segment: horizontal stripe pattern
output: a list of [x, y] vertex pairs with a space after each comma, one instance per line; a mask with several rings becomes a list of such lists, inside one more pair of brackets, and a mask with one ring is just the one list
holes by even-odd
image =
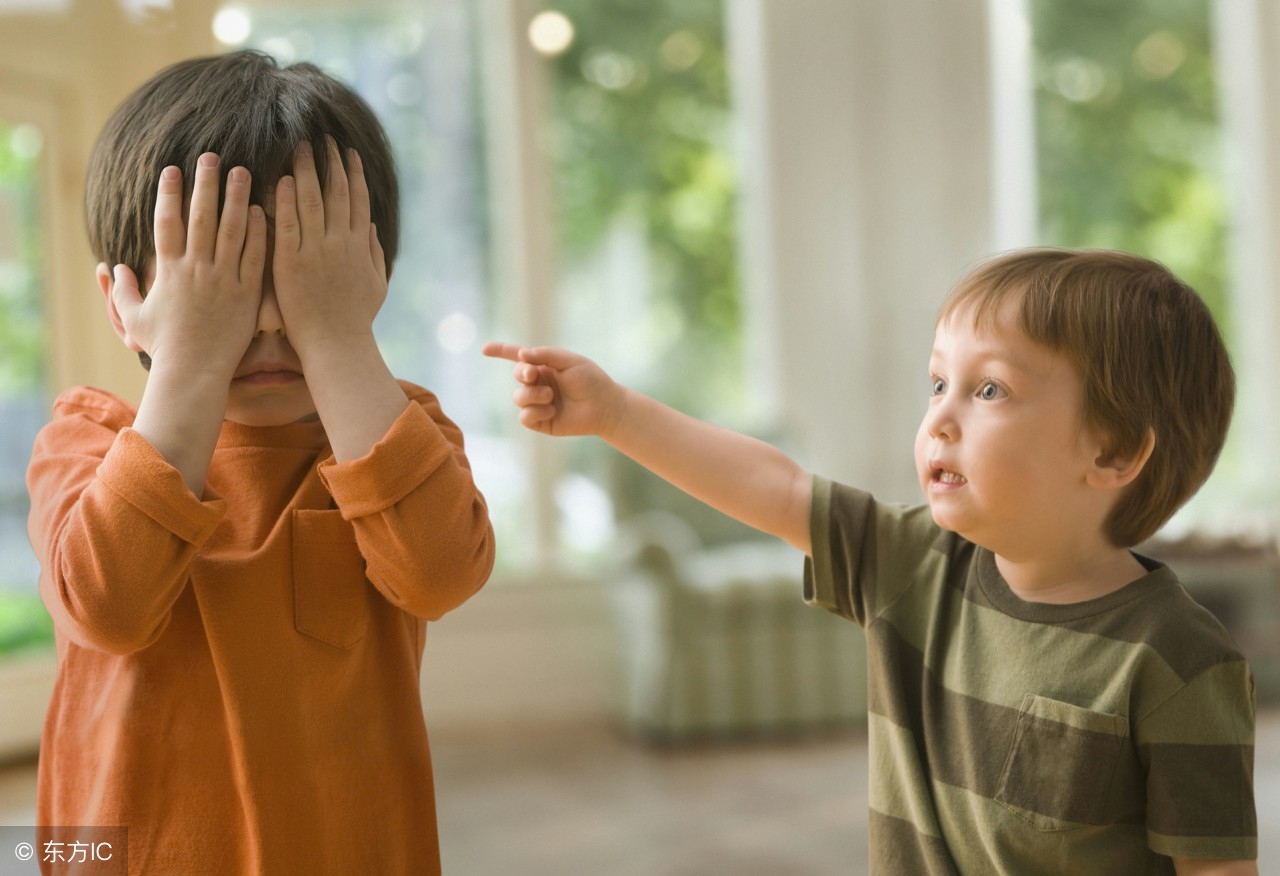
[[920, 837], [911, 821], [884, 815], [873, 810], [869, 814], [870, 850], [870, 870], [876, 874], [910, 874], [914, 876], [960, 876], [946, 846], [938, 838]]
[[958, 871], [967, 874], [1008, 874], [1014, 876], [1029, 874], [1078, 874], [1128, 876], [1151, 873], [1174, 874], [1170, 859], [1148, 853], [1146, 830], [1141, 824], [1095, 826], [1063, 823], [1061, 830], [1041, 830], [1028, 819], [1028, 813], [957, 787], [935, 781], [932, 791], [939, 819], [949, 824], [964, 823], [972, 826], [962, 842], [948, 846]]
[[[1151, 830], [1162, 835], [1188, 838], [1256, 835], [1256, 814], [1252, 807], [1242, 811], [1238, 801], [1243, 798], [1252, 799], [1253, 746], [1156, 744], [1142, 747], [1143, 758], [1149, 765], [1147, 792], [1148, 800], [1148, 823]], [[1184, 807], [1182, 802], [1190, 787], [1203, 795], [1194, 811]]]
[[[805, 566], [805, 598], [866, 626], [871, 748], [872, 872], [1024, 872], [1028, 861], [1041, 861], [1036, 872], [1166, 873], [1167, 855], [1248, 857], [1257, 849], [1252, 787], [1253, 697], [1250, 670], [1216, 620], [1192, 601], [1167, 568], [1147, 560], [1148, 576], [1098, 600], [1066, 606], [1026, 603], [1011, 593], [989, 553], [937, 528], [925, 511], [881, 505], [859, 491], [815, 478], [812, 558]], [[922, 870], [887, 868], [894, 858], [914, 861]], [[945, 849], [951, 871], [933, 860]]]
[[[1018, 743], [1019, 724], [1024, 718], [1022, 706], [1012, 707], [988, 702], [948, 689], [933, 672], [925, 667], [922, 653], [897, 635], [891, 623], [879, 618], [868, 628], [869, 711], [902, 729], [912, 740], [911, 747], [898, 746], [904, 757], [920, 751], [931, 778], [994, 800], [1010, 767], [1011, 755]], [[1144, 807], [1137, 750], [1123, 736], [1115, 735], [1116, 744], [1108, 749], [1110, 776], [1127, 777], [1127, 783], [1095, 790], [1094, 798], [1105, 796], [1090, 815], [1080, 811], [1086, 807], [1076, 799], [1086, 781], [1096, 786], [1098, 778], [1087, 778], [1095, 764], [1081, 752], [1072, 758], [1072, 750], [1053, 752], [1044, 767], [1058, 770], [1054, 780], [1069, 786], [1056, 792], [1070, 794], [1068, 800], [1045, 804], [1042, 813], [1047, 817], [1093, 824], [1142, 823]], [[1045, 731], [1062, 730], [1062, 736], [1074, 728], [1030, 717], [1035, 722], [1024, 731], [1024, 748], [1034, 752], [1037, 739], [1046, 739]], [[1008, 802], [1030, 808], [1025, 788]], [[1015, 780], [1026, 772], [1029, 761], [1018, 759]], [[1090, 749], [1083, 740], [1094, 738], [1078, 730], [1081, 737], [1080, 749]]]

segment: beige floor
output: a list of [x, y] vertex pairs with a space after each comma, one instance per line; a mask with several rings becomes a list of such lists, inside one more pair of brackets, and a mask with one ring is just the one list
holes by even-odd
[[[562, 876], [579, 873], [606, 876], [701, 876], [724, 873], [739, 876], [798, 876], [865, 872], [866, 745], [862, 735], [840, 734], [786, 744], [761, 743], [664, 749], [633, 745], [608, 727], [592, 725], [523, 731], [519, 728], [471, 733], [436, 732], [433, 738], [445, 873], [451, 876]], [[1256, 773], [1262, 873], [1280, 872], [1280, 709], [1260, 713]], [[30, 824], [34, 803], [34, 765], [14, 764], [0, 771], [0, 824]]]

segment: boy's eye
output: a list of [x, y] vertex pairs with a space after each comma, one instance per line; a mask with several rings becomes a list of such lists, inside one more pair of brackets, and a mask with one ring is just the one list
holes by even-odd
[[997, 384], [988, 380], [979, 387], [978, 394], [981, 399], [989, 401], [999, 399], [1005, 395], [1004, 390]]
[[945, 391], [946, 385], [944, 380], [939, 377], [933, 377], [931, 385], [931, 395], [940, 395]]

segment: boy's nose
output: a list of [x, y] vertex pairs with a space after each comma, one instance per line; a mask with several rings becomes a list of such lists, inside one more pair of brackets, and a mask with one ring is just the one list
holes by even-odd
[[264, 279], [256, 329], [256, 334], [284, 334], [284, 324], [269, 275], [269, 269]]
[[271, 210], [267, 209], [267, 236], [265, 258], [265, 265], [262, 278], [262, 295], [256, 328], [256, 335], [273, 334], [284, 335], [285, 328], [274, 291], [273, 276], [274, 250], [274, 218]]
[[953, 406], [945, 396], [930, 404], [925, 414], [924, 421], [925, 428], [930, 437], [941, 440], [953, 440], [958, 437], [959, 427], [954, 415]]

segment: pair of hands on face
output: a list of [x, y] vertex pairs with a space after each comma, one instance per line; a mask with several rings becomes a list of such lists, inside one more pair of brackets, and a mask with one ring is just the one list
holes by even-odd
[[[218, 213], [220, 169], [218, 156], [206, 152], [198, 161], [186, 225], [182, 216], [184, 188], [179, 168], [169, 166], [161, 173], [155, 213], [156, 277], [144, 299], [133, 271], [122, 265], [115, 267], [112, 297], [129, 348], [148, 353], [154, 365], [176, 363], [232, 376], [257, 331], [267, 256], [267, 219], [262, 207], [248, 204], [252, 178], [243, 166], [228, 172], [224, 208]], [[302, 359], [325, 349], [340, 349], [343, 340], [371, 335], [372, 321], [386, 297], [387, 279], [384, 254], [370, 219], [369, 193], [358, 154], [349, 149], [345, 171], [335, 142], [329, 138], [327, 182], [322, 191], [309, 144], [303, 142], [295, 152], [294, 175], [282, 177], [275, 186], [275, 226], [272, 277], [275, 298], [290, 341]]]
[[[230, 379], [257, 331], [267, 256], [267, 218], [261, 206], [248, 204], [252, 180], [247, 168], [229, 170], [222, 212], [217, 211], [221, 167], [217, 154], [206, 153], [198, 160], [187, 220], [183, 221], [184, 188], [180, 169], [170, 166], [161, 171], [154, 220], [156, 255], [154, 282], [144, 298], [136, 275], [126, 265], [116, 265], [111, 295], [127, 346], [148, 354], [155, 367], [195, 368]], [[358, 154], [350, 149], [345, 171], [335, 142], [329, 138], [327, 183], [322, 191], [309, 143], [298, 144], [293, 175], [278, 179], [275, 191], [275, 229], [272, 275], [274, 293], [289, 340], [304, 361], [310, 353], [367, 336], [388, 291], [385, 257], [370, 217], [369, 191]], [[484, 355], [516, 361], [515, 376], [521, 384], [514, 397], [524, 426], [551, 435], [603, 434], [618, 420], [623, 389], [591, 360], [564, 350], [492, 343], [484, 346]]]

